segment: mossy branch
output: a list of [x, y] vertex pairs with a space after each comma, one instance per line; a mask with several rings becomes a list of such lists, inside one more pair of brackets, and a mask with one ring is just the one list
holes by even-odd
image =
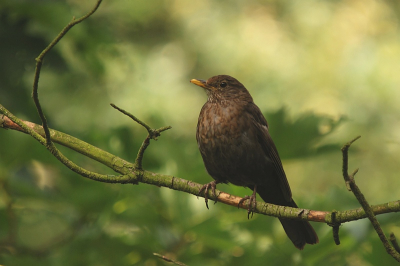
[[[198, 192], [202, 185], [191, 181], [168, 175], [143, 170], [139, 171], [135, 168], [135, 164], [118, 157], [78, 139], [61, 132], [50, 129], [50, 134], [53, 142], [57, 143], [78, 152], [103, 164], [124, 176], [119, 178], [111, 176], [105, 180], [100, 179], [96, 180], [101, 182], [122, 183], [120, 184], [140, 182], [161, 187], [165, 187], [179, 191], [192, 194], [197, 196], [204, 197], [204, 194], [198, 195]], [[332, 211], [334, 212], [285, 207], [261, 202], [257, 202], [257, 206], [254, 212], [275, 217], [326, 223], [330, 225], [344, 223], [367, 218], [365, 211], [361, 208], [343, 211]], [[0, 127], [16, 130], [29, 134], [32, 130], [43, 139], [44, 133], [42, 126], [14, 118], [25, 125], [31, 130], [28, 132], [23, 128], [19, 126], [12, 121], [5, 115], [0, 116]], [[395, 212], [400, 212], [400, 201], [394, 201], [378, 205], [371, 206], [373, 213], [376, 215]], [[217, 190], [216, 193], [219, 202], [236, 207], [242, 198]], [[211, 191], [209, 191], [208, 198], [215, 201], [216, 199]], [[239, 207], [247, 211], [248, 207], [246, 202]], [[6, 109], [0, 105], [0, 113], [7, 113]]]
[[[153, 129], [145, 123], [126, 111], [112, 104], [112, 106], [144, 127], [149, 132], [138, 151], [135, 163], [131, 163], [78, 139], [58, 131], [49, 128], [43, 111], [39, 102], [38, 91], [39, 78], [44, 57], [65, 35], [72, 27], [89, 17], [97, 10], [102, 0], [97, 0], [93, 9], [87, 14], [77, 20], [73, 19], [40, 54], [36, 59], [36, 67], [34, 76], [32, 96], [42, 122], [42, 126], [29, 122], [20, 120], [0, 104], [0, 127], [20, 131], [30, 135], [43, 145], [61, 162], [73, 171], [84, 177], [97, 181], [109, 183], [119, 183], [124, 184], [129, 183], [136, 184], [140, 182], [161, 187], [165, 187], [203, 197], [205, 194], [197, 195], [203, 185], [172, 176], [147, 171], [143, 169], [142, 164], [144, 153], [149, 144], [151, 139], [156, 140], [160, 133], [172, 127], [164, 127], [157, 129]], [[340, 243], [339, 236], [339, 226], [343, 223], [365, 218], [370, 220], [389, 254], [400, 262], [399, 248], [395, 237], [392, 233], [390, 239], [392, 247], [382, 230], [375, 216], [380, 214], [400, 211], [400, 201], [396, 201], [374, 206], [370, 206], [354, 181], [354, 177], [358, 170], [354, 171], [350, 176], [348, 172], [348, 150], [353, 142], [360, 138], [358, 137], [342, 147], [343, 155], [343, 175], [347, 186], [354, 194], [361, 204], [362, 208], [345, 211], [334, 211], [330, 212], [287, 207], [258, 202], [254, 212], [275, 217], [299, 220], [305, 220], [326, 223], [333, 227], [333, 233], [336, 245]], [[120, 175], [105, 175], [93, 172], [80, 167], [66, 158], [55, 146], [54, 142], [74, 150], [107, 166]], [[216, 190], [215, 197], [213, 191], [208, 191], [208, 198], [219, 202], [237, 207], [242, 198]], [[248, 210], [248, 200], [239, 207]]]

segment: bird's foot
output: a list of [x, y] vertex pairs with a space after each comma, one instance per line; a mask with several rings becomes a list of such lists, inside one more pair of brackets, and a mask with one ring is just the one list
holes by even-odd
[[248, 209], [248, 219], [250, 219], [250, 214], [252, 219], [254, 211], [256, 208], [257, 201], [256, 200], [256, 185], [254, 188], [253, 194], [251, 196], [247, 196], [247, 195], [240, 200], [238, 204], [238, 208], [242, 205], [244, 201], [249, 200]]
[[204, 192], [204, 196], [207, 209], [209, 209], [208, 204], [208, 191], [211, 186], [212, 192], [212, 194], [215, 198], [215, 203], [217, 203], [217, 198], [215, 190], [216, 188], [216, 184], [220, 182], [213, 180], [215, 181], [210, 182], [206, 184], [201, 187], [198, 194], [200, 195], [202, 192], [203, 190]]

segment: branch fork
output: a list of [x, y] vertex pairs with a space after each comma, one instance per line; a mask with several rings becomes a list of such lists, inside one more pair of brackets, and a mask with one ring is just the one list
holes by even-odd
[[122, 113], [126, 115], [136, 122], [141, 125], [148, 131], [148, 135], [143, 142], [138, 152], [135, 162], [135, 168], [139, 170], [143, 170], [142, 164], [143, 156], [144, 153], [150, 143], [150, 139], [157, 140], [157, 136], [158, 138], [162, 132], [172, 128], [173, 127], [169, 126], [162, 127], [158, 129], [153, 129], [144, 122], [140, 120], [136, 117], [128, 112], [116, 106], [115, 104], [111, 103], [110, 105]]

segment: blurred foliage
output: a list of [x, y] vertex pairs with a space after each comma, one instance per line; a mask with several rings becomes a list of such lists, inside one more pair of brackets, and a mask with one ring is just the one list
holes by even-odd
[[[316, 0], [293, 1], [285, 0], [255, 1], [187, 1], [181, 0], [104, 1], [94, 16], [71, 30], [45, 59], [39, 85], [40, 99], [51, 127], [72, 135], [133, 162], [146, 130], [108, 106], [111, 101], [155, 127], [170, 125], [174, 128], [165, 133], [146, 150], [144, 165], [145, 169], [204, 183], [209, 182], [195, 140], [195, 129], [199, 111], [206, 98], [203, 92], [188, 82], [192, 78], [206, 78], [219, 74], [230, 74], [246, 85], [269, 122], [270, 130], [280, 152], [296, 202], [302, 207], [321, 210], [345, 210], [359, 207], [353, 195], [346, 190], [341, 175], [341, 145], [357, 135], [363, 135], [350, 152], [350, 168], [361, 167], [356, 181], [372, 204], [397, 200], [400, 181], [398, 177], [400, 101], [400, 34], [399, 29], [400, 5], [397, 1], [359, 0], [320, 1]], [[17, 245], [1, 247], [0, 265], [171, 265], [151, 255], [156, 252], [191, 265], [392, 265], [396, 262], [387, 255], [367, 219], [341, 225], [341, 246], [335, 246], [330, 227], [314, 223], [321, 242], [300, 252], [293, 247], [276, 219], [257, 215], [248, 221], [245, 211], [218, 204], [207, 210], [202, 199], [167, 189], [141, 184], [137, 186], [105, 184], [86, 180], [65, 168], [32, 138], [17, 132], [0, 130], [0, 239], [15, 238]], [[36, 110], [30, 97], [35, 63], [34, 59], [70, 20], [73, 16], [80, 17], [93, 7], [95, 1], [61, 0], [0, 0], [0, 103], [20, 118], [40, 123]], [[61, 148], [66, 155], [81, 166], [102, 173], [112, 172], [103, 166], [69, 150]], [[378, 217], [385, 232], [400, 235], [397, 213]], [[220, 184], [221, 190], [241, 196], [251, 193], [243, 188]]]

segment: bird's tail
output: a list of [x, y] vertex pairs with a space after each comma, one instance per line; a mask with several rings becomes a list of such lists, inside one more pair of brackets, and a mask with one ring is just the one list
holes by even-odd
[[[286, 233], [289, 238], [297, 248], [301, 250], [304, 248], [305, 244], [315, 244], [319, 242], [318, 237], [316, 233], [311, 225], [308, 221], [300, 221], [285, 219], [281, 219], [282, 218], [279, 219]], [[292, 206], [290, 207], [294, 207], [296, 206]]]
[[[308, 221], [302, 221], [294, 220], [279, 218], [280, 221], [286, 233], [289, 238], [298, 249], [302, 250], [306, 244], [315, 244], [319, 242], [318, 237], [316, 233], [311, 225]], [[292, 207], [296, 208], [298, 207], [294, 201], [292, 200], [289, 202], [284, 199], [282, 195], [275, 195], [278, 193], [272, 193], [265, 187], [261, 186], [257, 186], [257, 192], [264, 201], [270, 203], [278, 205]]]

